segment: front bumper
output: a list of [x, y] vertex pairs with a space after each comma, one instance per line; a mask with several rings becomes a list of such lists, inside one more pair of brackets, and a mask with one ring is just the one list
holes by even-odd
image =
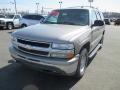
[[1, 22], [0, 20], [0, 27], [5, 27], [6, 26], [6, 22]]
[[21, 63], [25, 64], [33, 68], [34, 68], [45, 71], [49, 71], [61, 74], [69, 75], [73, 75], [76, 71], [78, 63], [79, 57], [79, 55], [77, 55], [73, 58], [70, 60], [59, 59], [57, 58], [44, 57], [32, 55], [25, 53], [22, 52], [16, 49], [15, 49], [12, 45], [9, 49], [10, 52], [12, 57], [17, 61]]
[[6, 25], [4, 24], [0, 24], [0, 27], [6, 27]]

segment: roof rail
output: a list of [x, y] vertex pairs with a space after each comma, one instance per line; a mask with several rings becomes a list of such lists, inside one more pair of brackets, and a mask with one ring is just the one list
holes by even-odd
[[74, 6], [72, 7], [67, 7], [70, 8], [80, 8], [78, 7], [82, 8], [87, 7], [96, 9], [98, 9], [92, 6]]

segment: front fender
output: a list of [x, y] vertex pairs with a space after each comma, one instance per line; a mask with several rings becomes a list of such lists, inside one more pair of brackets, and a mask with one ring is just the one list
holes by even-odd
[[75, 50], [75, 54], [79, 54], [80, 51], [82, 47], [86, 44], [91, 42], [91, 34], [92, 33], [89, 32], [85, 33], [80, 36], [75, 40], [74, 41]]

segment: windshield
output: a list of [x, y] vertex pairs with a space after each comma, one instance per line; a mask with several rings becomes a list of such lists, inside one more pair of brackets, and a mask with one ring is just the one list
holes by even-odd
[[14, 15], [7, 15], [6, 18], [11, 19], [13, 19]]
[[85, 25], [89, 25], [89, 11], [88, 10], [76, 9], [65, 9], [63, 10], [55, 10], [51, 12], [45, 20], [44, 23], [51, 24], [62, 24], [75, 25], [79, 25], [84, 26]]

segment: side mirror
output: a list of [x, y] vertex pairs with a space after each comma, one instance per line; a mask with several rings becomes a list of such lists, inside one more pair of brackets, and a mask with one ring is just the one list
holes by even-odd
[[101, 20], [96, 20], [92, 26], [103, 26], [104, 24], [105, 23]]

